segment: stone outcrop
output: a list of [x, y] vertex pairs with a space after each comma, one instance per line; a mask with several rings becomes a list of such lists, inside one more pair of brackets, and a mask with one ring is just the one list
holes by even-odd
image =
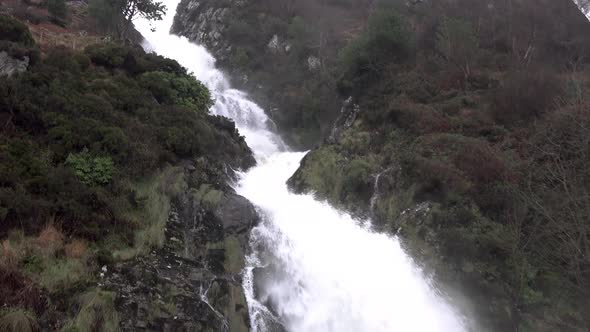
[[10, 76], [16, 73], [24, 72], [28, 68], [29, 62], [29, 57], [25, 56], [21, 59], [15, 58], [11, 56], [3, 50], [0, 54], [0, 76]]
[[245, 5], [246, 0], [213, 1], [207, 0], [184, 0], [179, 5], [172, 29], [173, 32], [185, 36], [191, 40], [205, 46], [217, 56], [219, 60], [226, 58], [231, 50], [231, 43], [224, 37], [224, 33], [228, 30], [229, 19], [233, 11]]
[[207, 184], [186, 192], [175, 199], [166, 226], [164, 246], [132, 261], [119, 263], [107, 270], [101, 287], [116, 293], [116, 306], [121, 318], [121, 330], [126, 331], [249, 331], [249, 318], [246, 300], [242, 287], [242, 271], [247, 248], [249, 231], [258, 222], [258, 217], [251, 203], [224, 185], [215, 187]]

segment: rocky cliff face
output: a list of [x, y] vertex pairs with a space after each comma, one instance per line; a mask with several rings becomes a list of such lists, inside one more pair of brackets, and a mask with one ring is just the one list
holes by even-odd
[[246, 0], [212, 1], [203, 0], [195, 1], [185, 1], [180, 2], [172, 29], [173, 32], [185, 36], [191, 40], [207, 47], [207, 49], [214, 53], [218, 59], [222, 61], [228, 58], [231, 51], [231, 46], [230, 42], [227, 38], [223, 38], [227, 31], [230, 23], [229, 18], [240, 8], [246, 4]]
[[[189, 189], [174, 199], [165, 232], [166, 239], [163, 247], [131, 261], [119, 263], [106, 271], [102, 288], [114, 292], [116, 308], [121, 318], [121, 330], [129, 331], [249, 331], [249, 319], [246, 301], [241, 284], [249, 231], [259, 221], [254, 207], [244, 198], [237, 195], [225, 185], [200, 184], [198, 188]], [[190, 165], [187, 170], [187, 179], [193, 178]]]

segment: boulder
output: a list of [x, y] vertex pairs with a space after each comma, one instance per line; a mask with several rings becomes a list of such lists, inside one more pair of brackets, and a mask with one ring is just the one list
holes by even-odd
[[27, 70], [29, 63], [29, 57], [25, 56], [21, 59], [11, 57], [7, 52], [3, 51], [0, 54], [0, 76], [12, 76], [13, 74], [23, 72]]
[[247, 233], [258, 221], [258, 215], [253, 205], [244, 197], [234, 194], [226, 194], [222, 198], [214, 214], [222, 223], [225, 232], [239, 234]]

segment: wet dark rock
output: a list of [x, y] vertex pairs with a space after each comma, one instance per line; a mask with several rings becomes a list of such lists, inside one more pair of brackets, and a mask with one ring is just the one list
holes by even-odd
[[222, 221], [224, 229], [225, 230], [231, 233], [242, 234], [249, 231], [258, 220], [258, 216], [254, 207], [248, 200], [241, 196], [233, 194], [227, 194], [223, 196], [218, 207], [215, 212], [215, 216]]
[[215, 207], [207, 204], [201, 199], [188, 192], [175, 199], [166, 225], [164, 246], [132, 261], [118, 263], [108, 269], [102, 287], [117, 293], [116, 306], [120, 314], [122, 331], [249, 331], [249, 318], [246, 300], [241, 284], [245, 253], [249, 231], [258, 220], [254, 207], [244, 198], [224, 187], [223, 196]]

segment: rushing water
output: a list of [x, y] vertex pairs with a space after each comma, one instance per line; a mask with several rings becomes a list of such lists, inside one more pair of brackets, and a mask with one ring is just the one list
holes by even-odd
[[258, 207], [263, 221], [251, 233], [251, 252], [247, 259], [243, 285], [247, 297], [253, 331], [272, 331], [281, 330], [311, 332], [349, 331], [353, 332], [406, 331], [461, 331], [465, 329], [461, 318], [424, 276], [404, 251], [396, 238], [370, 231], [367, 223], [360, 222], [309, 195], [294, 195], [287, 190], [286, 181], [296, 170], [306, 152], [291, 152], [282, 142], [279, 136], [268, 129], [268, 118], [260, 107], [248, 99], [247, 94], [231, 88], [223, 73], [215, 68], [215, 60], [203, 47], [190, 43], [187, 39], [168, 34], [178, 0], [167, 0], [166, 4], [169, 10], [163, 21], [157, 23], [154, 33], [147, 22], [138, 19], [135, 26], [148, 39], [145, 47], [159, 54], [175, 59], [209, 87], [215, 100], [211, 113], [231, 117], [255, 154], [259, 165], [242, 174], [235, 190]]

